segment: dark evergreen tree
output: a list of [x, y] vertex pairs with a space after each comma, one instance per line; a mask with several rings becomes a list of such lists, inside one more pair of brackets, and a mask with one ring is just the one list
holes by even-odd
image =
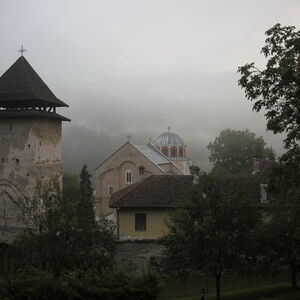
[[91, 176], [88, 171], [87, 169], [87, 165], [85, 164], [82, 169], [80, 174], [79, 193], [77, 203], [77, 214], [78, 224], [82, 227], [89, 228], [90, 226], [94, 226], [95, 222], [95, 216], [94, 203], [93, 190], [91, 182]]

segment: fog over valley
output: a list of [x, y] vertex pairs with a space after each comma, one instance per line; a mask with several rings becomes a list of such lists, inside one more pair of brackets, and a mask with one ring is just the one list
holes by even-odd
[[[229, 72], [207, 74], [191, 70], [187, 71], [169, 73], [155, 77], [139, 79], [106, 79], [100, 80], [95, 84], [81, 83], [68, 89], [77, 91], [72, 96], [72, 110], [65, 108], [62, 113], [67, 114], [72, 120], [71, 124], [64, 124], [64, 139], [63, 148], [64, 162], [66, 170], [77, 173], [83, 163], [87, 163], [92, 169], [126, 141], [131, 133], [133, 142], [142, 144], [148, 142], [167, 130], [168, 125], [175, 132], [181, 136], [187, 144], [189, 157], [204, 170], [209, 170], [210, 166], [206, 147], [219, 133], [222, 129], [229, 128], [239, 130], [248, 128], [259, 136], [263, 136], [268, 145], [272, 146], [278, 155], [282, 154], [281, 137], [265, 131], [266, 123], [263, 113], [252, 112], [251, 103], [245, 99], [242, 90], [237, 86], [238, 74]], [[59, 92], [59, 94], [68, 93], [63, 86]]]
[[237, 1], [157, 0], [132, 0], [120, 1], [91, 0], [37, 1], [1, 0], [0, 5], [0, 32], [2, 39], [0, 58], [0, 74], [4, 72], [19, 56], [18, 50], [23, 43], [26, 50], [25, 57], [58, 98], [67, 103], [69, 108], [57, 109], [59, 113], [73, 120], [63, 124], [63, 160], [65, 171], [77, 173], [86, 161], [91, 171], [103, 160], [126, 141], [129, 133], [134, 143], [145, 143], [166, 131], [168, 126], [188, 144], [188, 156], [205, 171], [210, 169], [206, 146], [224, 129], [248, 129], [263, 137], [279, 156], [282, 152], [281, 137], [266, 131], [266, 123], [263, 112], [258, 113], [252, 112], [252, 104], [245, 99], [244, 93], [238, 86], [237, 67], [253, 61], [259, 66], [264, 66], [265, 60], [260, 51], [265, 39], [265, 31], [277, 23], [299, 26], [299, 16], [300, 4], [298, 0]]

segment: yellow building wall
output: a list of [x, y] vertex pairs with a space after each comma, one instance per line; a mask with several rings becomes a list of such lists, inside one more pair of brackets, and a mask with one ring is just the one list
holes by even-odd
[[[154, 238], [161, 237], [165, 234], [169, 232], [166, 224], [166, 220], [169, 214], [171, 209], [161, 208], [154, 209], [148, 208], [150, 209], [138, 208], [120, 208], [119, 213], [119, 231], [120, 237], [129, 237], [150, 238]], [[137, 213], [146, 213], [146, 231], [135, 231], [135, 214]]]

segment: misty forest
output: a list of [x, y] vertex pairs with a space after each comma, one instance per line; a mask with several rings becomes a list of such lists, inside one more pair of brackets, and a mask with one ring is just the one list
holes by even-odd
[[297, 0], [277, 1], [244, 1], [116, 0], [112, 1], [56, 0], [1, 0], [0, 7], [0, 30], [3, 41], [0, 53], [0, 299], [106, 299], [249, 300], [300, 300], [300, 25], [299, 20], [300, 4]]

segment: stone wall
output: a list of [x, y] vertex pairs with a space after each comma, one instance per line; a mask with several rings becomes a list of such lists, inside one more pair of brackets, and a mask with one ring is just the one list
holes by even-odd
[[130, 272], [141, 273], [145, 272], [149, 267], [153, 267], [159, 261], [163, 254], [164, 247], [159, 244], [158, 240], [152, 239], [133, 239], [129, 240], [121, 240], [117, 241], [116, 250], [116, 262], [122, 266], [126, 270]]
[[23, 118], [2, 119], [0, 121], [0, 241], [7, 240], [7, 237], [13, 235], [19, 229], [24, 228], [17, 218], [21, 213], [18, 208], [18, 201], [25, 197], [31, 198], [35, 192], [37, 183], [46, 184], [55, 177], [62, 181], [61, 144], [61, 121], [43, 118]]

